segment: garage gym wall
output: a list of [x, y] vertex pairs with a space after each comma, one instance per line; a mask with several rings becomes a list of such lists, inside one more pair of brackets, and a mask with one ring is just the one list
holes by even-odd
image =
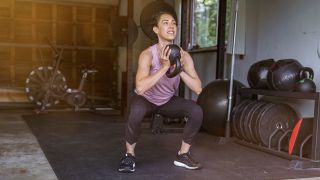
[[[312, 67], [315, 73], [315, 82], [319, 92], [320, 84], [320, 58], [317, 52], [318, 43], [320, 39], [320, 25], [319, 21], [320, 13], [319, 9], [320, 5], [320, 1], [316, 0], [280, 0], [282, 1], [276, 0], [246, 0], [246, 52], [243, 60], [236, 60], [235, 71], [235, 77], [242, 82], [247, 84], [247, 73], [251, 65], [259, 60], [271, 58], [276, 60], [288, 58], [293, 58], [299, 60], [302, 65]], [[290, 103], [299, 107], [301, 113], [307, 116], [313, 113], [313, 101], [305, 102], [294, 102], [290, 100]]]
[[[39, 66], [52, 64], [53, 57], [53, 53], [48, 44], [46, 38], [59, 46], [57, 48], [64, 48], [63, 59], [60, 69], [65, 76], [70, 87], [74, 88], [78, 87], [81, 76], [81, 66], [88, 66], [93, 65], [98, 69], [98, 73], [93, 77], [89, 81], [86, 85], [86, 92], [91, 95], [101, 96], [110, 98], [117, 97], [117, 57], [118, 50], [113, 44], [111, 25], [111, 18], [115, 13], [116, 5], [99, 4], [93, 3], [96, 1], [85, 1], [90, 3], [63, 1], [35, 0], [0, 0], [0, 87], [6, 87], [17, 88], [24, 87], [26, 78], [33, 69]], [[99, 3], [104, 3], [100, 0]]]

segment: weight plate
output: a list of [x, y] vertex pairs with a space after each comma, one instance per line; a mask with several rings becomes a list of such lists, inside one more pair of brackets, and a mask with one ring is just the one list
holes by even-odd
[[251, 129], [252, 123], [251, 125], [252, 121], [252, 120], [254, 116], [254, 115], [260, 107], [266, 104], [266, 102], [264, 101], [256, 101], [255, 106], [251, 108], [251, 109], [248, 113], [247, 117], [244, 122], [244, 131], [246, 132], [247, 136], [248, 137], [250, 142], [257, 144], [260, 142], [257, 142], [253, 136], [252, 127]]
[[268, 146], [269, 142], [269, 138], [274, 131], [279, 130], [272, 138], [271, 143], [271, 147], [276, 147], [278, 144], [279, 139], [284, 132], [289, 129], [293, 129], [294, 126], [296, 121], [298, 120], [298, 116], [294, 109], [288, 105], [284, 104], [275, 104], [275, 105], [265, 111], [265, 113], [261, 116], [260, 120], [261, 119], [258, 123], [258, 134], [260, 138], [263, 145]]
[[238, 131], [236, 127], [236, 123], [237, 119], [236, 117], [236, 113], [241, 105], [247, 101], [249, 100], [244, 100], [242, 101], [233, 107], [235, 108], [232, 109], [231, 118], [232, 134], [237, 137], [239, 137], [239, 135]]
[[244, 122], [247, 117], [248, 117], [248, 113], [256, 103], [256, 101], [254, 100], [252, 101], [245, 106], [242, 111], [241, 114], [240, 118], [238, 122], [239, 122], [239, 130], [243, 137], [243, 139], [249, 142], [250, 142], [249, 139], [249, 137], [247, 137], [247, 134], [244, 129]]
[[233, 127], [233, 131], [234, 131], [236, 136], [240, 139], [243, 139], [243, 137], [240, 131], [239, 126], [239, 122], [242, 110], [245, 106], [247, 104], [251, 102], [253, 100], [247, 99], [242, 101], [235, 107], [235, 111], [233, 115], [233, 121], [232, 125]]
[[259, 131], [258, 125], [258, 121], [259, 123], [260, 118], [264, 113], [265, 111], [273, 106], [274, 106], [274, 104], [269, 102], [259, 108], [253, 116], [251, 124], [252, 132], [253, 130], [252, 135], [254, 136], [252, 136], [258, 144], [261, 144], [261, 138], [260, 140], [258, 129]]

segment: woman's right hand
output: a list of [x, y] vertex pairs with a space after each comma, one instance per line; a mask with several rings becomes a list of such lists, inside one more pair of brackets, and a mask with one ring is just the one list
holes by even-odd
[[162, 65], [163, 68], [168, 69], [169, 69], [171, 64], [170, 63], [169, 56], [171, 52], [171, 48], [170, 50], [169, 46], [164, 46], [166, 47], [162, 49], [160, 55], [160, 61]]

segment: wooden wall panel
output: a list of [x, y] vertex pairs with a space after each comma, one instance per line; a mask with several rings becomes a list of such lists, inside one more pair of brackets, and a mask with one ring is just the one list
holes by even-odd
[[111, 17], [114, 16], [113, 12], [111, 8], [96, 8], [96, 12], [95, 21], [97, 23], [106, 24], [110, 24], [111, 22]]
[[117, 96], [116, 87], [114, 86], [109, 86], [111, 87], [106, 89], [106, 84], [108, 84], [110, 83], [106, 81], [103, 83], [95, 83], [95, 91], [94, 91], [96, 96], [109, 97], [111, 99], [115, 100], [116, 96]]
[[53, 20], [53, 8], [52, 6], [54, 5], [47, 3], [36, 3], [36, 19], [41, 20]]
[[33, 68], [32, 62], [33, 56], [33, 52], [32, 48], [28, 47], [16, 47], [15, 50], [14, 68], [15, 76], [15, 84], [20, 86], [24, 86], [26, 78], [32, 70]]
[[13, 1], [9, 0], [1, 0], [0, 3], [0, 17], [6, 17], [8, 18], [12, 16], [11, 13], [11, 6], [12, 8], [11, 3]]
[[15, 82], [14, 84], [20, 87], [24, 87], [25, 86], [25, 82], [26, 78], [30, 73], [33, 70], [32, 65], [26, 62], [19, 62], [21, 63], [16, 63], [14, 68], [15, 74]]
[[32, 32], [32, 21], [26, 20], [17, 20], [14, 22], [15, 24], [14, 38], [16, 43], [33, 43]]
[[73, 24], [71, 23], [57, 23], [57, 37], [56, 41], [58, 45], [72, 45], [74, 44], [73, 39], [73, 33], [74, 35], [73, 28]]
[[[67, 84], [72, 87], [74, 86], [75, 78], [75, 76], [73, 74], [74, 63], [73, 62], [73, 50], [71, 49], [64, 49], [62, 55], [63, 59], [61, 61], [60, 68], [59, 68], [62, 73], [65, 77], [67, 81]], [[60, 49], [59, 50], [60, 52]]]
[[79, 23], [91, 23], [92, 21], [92, 8], [90, 7], [78, 7], [80, 6], [76, 7], [76, 22]]
[[78, 24], [76, 27], [76, 45], [83, 46], [91, 46], [93, 41], [92, 35], [93, 29], [93, 28], [92, 24]]
[[26, 62], [27, 62], [31, 64], [32, 64], [32, 56], [33, 58], [32, 48], [28, 47], [16, 47], [15, 50], [15, 63]]
[[63, 48], [63, 59], [59, 68], [66, 78], [69, 87], [74, 88], [78, 88], [82, 74], [81, 71], [84, 66], [89, 66], [93, 65], [98, 71], [94, 76], [89, 75], [85, 89], [88, 95], [100, 95], [104, 97], [117, 98], [117, 49], [114, 45], [111, 27], [112, 18], [116, 12], [115, 6], [100, 5], [94, 4], [86, 4], [47, 0], [0, 0], [0, 86], [13, 86], [24, 87], [26, 78], [32, 70], [40, 66], [52, 66], [54, 53], [48, 44], [47, 40], [50, 40], [53, 44], [57, 44], [58, 49]]
[[100, 47], [112, 47], [113, 45], [113, 43], [112, 38], [116, 38], [114, 37], [112, 37], [111, 25], [96, 25], [95, 28], [96, 28], [95, 35], [95, 41], [94, 45]]
[[40, 22], [36, 24], [36, 33], [35, 31], [36, 39], [36, 43], [41, 44], [47, 44], [48, 42], [47, 40], [53, 41], [53, 24], [49, 22]]
[[76, 56], [76, 63], [79, 65], [89, 66], [93, 64], [92, 57], [92, 52], [91, 50], [87, 50], [79, 49], [78, 51], [77, 49]]
[[63, 52], [63, 58], [61, 61], [60, 70], [65, 77], [67, 81], [68, 86], [72, 87], [72, 88], [76, 87], [78, 83], [76, 82], [76, 78], [74, 73], [76, 67], [73, 61], [74, 57], [73, 58], [74, 50], [70, 49], [64, 49]]
[[72, 22], [73, 20], [73, 7], [70, 5], [57, 5], [57, 21], [60, 22]]
[[48, 66], [52, 64], [53, 64], [53, 53], [51, 49], [46, 47], [44, 48], [36, 48], [34, 49], [35, 53], [34, 57], [35, 61], [34, 65], [35, 67], [44, 66]]
[[[64, 65], [72, 65], [73, 63], [73, 58], [74, 54], [73, 56], [74, 52], [73, 54], [74, 50], [72, 49], [63, 49], [63, 53], [62, 54], [63, 58], [61, 62], [62, 67]], [[59, 50], [60, 52], [60, 49]]]
[[[10, 63], [11, 53], [11, 49], [10, 47], [6, 47], [0, 46], [0, 61], [2, 62], [9, 61]], [[3, 65], [2, 63], [1, 65]]]
[[[117, 81], [117, 75], [116, 66], [117, 64], [115, 58], [116, 60], [116, 51], [108, 50], [110, 51], [102, 50], [97, 50], [96, 52], [95, 63], [97, 66], [98, 73], [95, 76], [95, 82], [97, 83], [96, 87], [95, 92], [98, 95], [102, 95], [106, 96], [113, 95], [117, 93], [116, 90], [117, 84], [116, 79]], [[103, 87], [107, 87], [105, 86], [109, 87], [107, 89], [103, 89]]]
[[0, 82], [6, 83], [10, 83], [11, 79], [10, 80], [11, 63], [11, 59], [10, 61], [11, 55], [11, 48], [9, 47], [2, 47], [0, 46], [0, 78]]
[[96, 50], [95, 53], [96, 55], [95, 60], [95, 64], [99, 66], [106, 66], [110, 67], [114, 65], [116, 62], [117, 56], [117, 52], [115, 50], [111, 49], [112, 50]]
[[32, 2], [28, 1], [15, 1], [14, 16], [16, 18], [31, 19], [32, 17]]
[[13, 30], [12, 25], [12, 21], [8, 19], [0, 19], [0, 41], [3, 42], [9, 42], [13, 39], [11, 39], [11, 34]]

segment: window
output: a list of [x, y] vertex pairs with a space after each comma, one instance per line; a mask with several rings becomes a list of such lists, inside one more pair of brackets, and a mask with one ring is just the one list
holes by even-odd
[[[217, 45], [217, 39], [218, 31], [217, 33], [218, 20], [218, 16], [219, 0], [193, 0], [192, 12], [193, 12], [191, 32], [192, 35], [191, 40], [191, 47], [189, 48], [201, 48], [212, 47]], [[228, 33], [231, 16], [231, 0], [227, 0], [227, 6], [226, 29], [226, 38]]]

